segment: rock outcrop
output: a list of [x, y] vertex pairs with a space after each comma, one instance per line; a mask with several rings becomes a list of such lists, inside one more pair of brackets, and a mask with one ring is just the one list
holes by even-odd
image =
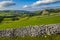
[[0, 30], [0, 37], [13, 37], [18, 36], [18, 37], [31, 36], [38, 36], [47, 34], [48, 35], [55, 34], [59, 34], [60, 32], [60, 24], [48, 24], [50, 25], [45, 25], [35, 26], [31, 26], [20, 28], [12, 29]]

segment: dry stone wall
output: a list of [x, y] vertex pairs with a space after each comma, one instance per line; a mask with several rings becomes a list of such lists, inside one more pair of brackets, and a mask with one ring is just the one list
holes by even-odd
[[55, 34], [59, 34], [60, 32], [60, 24], [50, 24], [48, 25], [44, 25], [36, 26], [32, 26], [20, 28], [12, 29], [0, 30], [0, 37], [16, 37], [16, 36], [20, 37], [23, 36], [21, 37], [28, 36], [38, 36], [47, 34], [48, 35]]

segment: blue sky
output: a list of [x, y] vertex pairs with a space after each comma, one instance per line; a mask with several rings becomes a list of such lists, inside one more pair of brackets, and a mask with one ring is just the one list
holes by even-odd
[[43, 8], [52, 7], [60, 6], [60, 0], [0, 0], [0, 10], [39, 10]]

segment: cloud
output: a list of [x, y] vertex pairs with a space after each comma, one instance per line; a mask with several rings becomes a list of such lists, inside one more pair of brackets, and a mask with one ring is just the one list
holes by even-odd
[[49, 4], [57, 2], [60, 2], [60, 0], [39, 0], [35, 2], [29, 6], [28, 5], [24, 5], [23, 8], [31, 8], [36, 6], [40, 6], [45, 4]]
[[26, 5], [24, 5], [23, 8], [28, 8], [28, 6]]
[[11, 6], [16, 4], [15, 3], [11, 1], [4, 1], [0, 2], [0, 8]]
[[31, 6], [25, 5], [23, 6], [24, 10], [26, 8], [31, 8]]
[[35, 2], [31, 5], [34, 6], [40, 6], [40, 5], [52, 3], [59, 2], [60, 0], [40, 0]]

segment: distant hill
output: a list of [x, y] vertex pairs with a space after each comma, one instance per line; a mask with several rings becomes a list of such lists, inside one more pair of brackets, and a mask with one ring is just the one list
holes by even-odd
[[2, 11], [7, 12], [11, 11], [16, 12], [29, 12], [31, 11], [21, 10], [0, 10], [0, 12], [4, 12]]

